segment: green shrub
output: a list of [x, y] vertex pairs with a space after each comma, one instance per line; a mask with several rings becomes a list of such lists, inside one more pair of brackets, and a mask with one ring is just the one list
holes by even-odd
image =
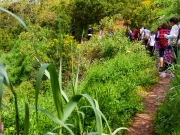
[[[142, 110], [143, 106], [141, 102], [142, 96], [138, 95], [138, 92], [134, 91], [140, 86], [146, 87], [145, 86], [154, 84], [157, 80], [156, 79], [156, 73], [153, 67], [154, 63], [152, 59], [148, 58], [144, 51], [139, 51], [139, 53], [122, 53], [124, 54], [118, 53], [114, 58], [101, 63], [94, 64], [88, 71], [80, 85], [80, 92], [90, 94], [94, 98], [98, 100], [100, 108], [105, 115], [107, 117], [112, 128], [116, 128], [119, 126], [127, 126], [131, 117], [136, 113], [141, 110]], [[91, 119], [92, 114], [89, 110], [88, 114], [87, 119]], [[91, 124], [88, 122], [84, 124]]]

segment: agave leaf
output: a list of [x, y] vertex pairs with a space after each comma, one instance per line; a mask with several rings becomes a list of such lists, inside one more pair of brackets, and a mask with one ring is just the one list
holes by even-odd
[[24, 135], [28, 135], [29, 127], [29, 107], [27, 103], [25, 101], [25, 120], [24, 124], [25, 122], [24, 129]]
[[71, 100], [67, 103], [64, 109], [64, 115], [62, 121], [65, 122], [72, 112], [77, 105], [78, 101], [82, 98], [82, 95], [75, 95], [77, 96], [73, 96]]
[[111, 134], [114, 135], [120, 131], [123, 130], [128, 130], [129, 132], [129, 129], [124, 127], [120, 127], [122, 128], [118, 128]]
[[7, 10], [2, 7], [0, 7], [0, 10], [9, 14], [15, 18], [15, 19], [19, 21], [19, 23], [23, 25], [26, 30], [28, 31], [28, 28], [24, 22], [25, 21], [23, 21], [17, 16], [11, 12]]
[[[49, 112], [45, 110], [42, 108], [38, 107], [37, 109], [43, 113], [46, 115], [52, 120], [60, 126], [61, 126], [67, 129], [71, 135], [75, 135], [74, 134], [70, 128], [65, 124], [63, 123], [65, 122], [63, 122], [59, 119]], [[36, 108], [32, 107], [30, 107], [30, 109], [35, 110], [36, 110]]]

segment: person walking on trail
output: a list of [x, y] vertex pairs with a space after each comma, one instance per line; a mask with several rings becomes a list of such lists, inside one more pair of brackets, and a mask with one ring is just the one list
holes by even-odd
[[156, 44], [155, 46], [156, 54], [155, 52], [156, 58], [158, 60], [157, 63], [157, 68], [159, 68], [159, 52], [158, 39], [158, 34], [161, 29], [161, 27], [160, 25], [157, 29], [157, 31], [155, 35], [155, 40]]
[[[168, 45], [168, 47], [167, 45], [164, 53], [163, 61], [164, 65], [163, 71], [160, 75], [160, 77], [166, 77], [166, 73], [169, 67], [174, 61], [175, 59], [174, 60], [174, 55], [172, 49], [172, 47]], [[170, 76], [172, 77], [175, 75], [171, 72]]]
[[142, 25], [140, 31], [140, 35], [139, 33], [140, 40], [143, 40], [143, 37], [144, 25]]
[[155, 31], [154, 33], [152, 30], [151, 35], [148, 42], [149, 42], [149, 47], [150, 57], [152, 57], [154, 52], [156, 42], [155, 41]]
[[103, 38], [102, 37], [103, 32], [103, 28], [101, 26], [99, 33], [99, 39]]
[[148, 30], [145, 26], [143, 31], [142, 29], [142, 33], [143, 45], [146, 47], [144, 48], [148, 50], [148, 40], [150, 36], [150, 30]]
[[93, 26], [89, 25], [88, 32], [88, 39], [89, 41], [92, 36], [93, 32], [93, 31], [92, 27]]
[[75, 37], [75, 28], [72, 26], [70, 30], [73, 37], [74, 35]]
[[139, 31], [138, 27], [136, 27], [133, 33], [134, 44], [135, 43], [136, 43], [139, 35]]
[[[176, 59], [178, 56], [178, 46], [176, 45], [180, 44], [179, 35], [179, 29], [180, 29], [178, 25], [178, 19], [175, 17], [174, 17], [170, 19], [170, 22], [172, 26], [170, 33], [164, 35], [168, 40], [168, 46], [167, 46], [165, 51], [164, 54], [163, 63], [164, 61], [164, 67], [163, 71], [160, 76], [162, 77], [166, 77], [166, 71], [167, 71], [169, 66], [174, 62], [176, 63]], [[170, 76], [173, 77], [174, 77], [174, 74], [171, 72]], [[175, 52], [175, 57], [174, 59], [174, 54]], [[174, 53], [173, 52], [174, 49]]]
[[133, 34], [131, 29], [130, 28], [129, 26], [128, 29], [127, 36], [130, 41], [133, 41]]
[[[178, 19], [175, 17], [174, 17], [170, 19], [170, 22], [172, 26], [169, 36], [168, 34], [165, 34], [165, 36], [168, 40], [168, 44], [173, 46], [173, 47], [175, 54], [176, 59], [178, 57], [178, 47], [179, 49], [178, 44], [180, 44], [180, 36], [179, 38], [180, 34], [179, 36], [180, 28], [178, 25]], [[176, 61], [175, 59], [175, 64], [176, 62]]]
[[167, 35], [170, 31], [168, 28], [168, 27], [167, 23], [163, 23], [161, 26], [161, 30], [159, 30], [158, 35], [158, 40], [159, 54], [159, 64], [160, 68], [159, 66], [159, 72], [163, 72], [163, 61], [164, 53], [165, 49], [168, 44], [167, 40], [165, 36], [166, 33]]

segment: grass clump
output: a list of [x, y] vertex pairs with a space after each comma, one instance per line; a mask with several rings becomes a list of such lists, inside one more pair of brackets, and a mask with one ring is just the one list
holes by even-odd
[[[138, 53], [121, 53], [117, 54], [114, 58], [101, 63], [94, 64], [87, 72], [85, 77], [80, 85], [80, 90], [82, 93], [86, 93], [90, 95], [98, 101], [100, 108], [107, 118], [112, 128], [116, 128], [120, 126], [127, 126], [130, 122], [129, 120], [134, 114], [143, 109], [143, 106], [141, 102], [142, 96], [137, 92], [140, 87], [145, 87], [145, 86], [154, 84], [157, 80], [156, 79], [156, 73], [154, 68], [152, 68], [154, 64], [153, 60], [147, 57], [143, 50]], [[91, 119], [92, 112], [88, 112], [87, 119]], [[84, 124], [89, 124], [88, 122]]]

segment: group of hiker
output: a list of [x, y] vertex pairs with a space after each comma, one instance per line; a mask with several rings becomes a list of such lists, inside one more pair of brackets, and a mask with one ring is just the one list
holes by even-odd
[[[140, 40], [142, 43], [142, 44], [146, 50], [149, 50], [150, 57], [154, 56], [154, 52], [156, 51], [156, 53], [155, 53], [158, 58], [158, 69], [160, 73], [161, 71], [161, 77], [166, 77], [166, 72], [167, 70], [174, 61], [175, 64], [178, 57], [178, 52], [180, 41], [179, 39], [180, 35], [179, 36], [180, 27], [178, 24], [178, 19], [175, 17], [173, 17], [169, 20], [171, 24], [171, 30], [167, 28], [169, 28], [169, 27], [167, 23], [162, 23], [157, 29], [155, 33], [155, 31], [151, 31], [145, 27], [143, 24], [140, 29], [137, 27], [136, 27], [133, 32], [128, 26], [127, 36], [129, 40], [135, 43], [139, 42]], [[92, 36], [93, 32], [91, 25], [88, 28], [88, 40], [90, 40]], [[103, 34], [103, 29], [101, 28], [99, 32], [99, 37], [101, 40], [101, 38]], [[112, 36], [113, 34], [114, 36], [114, 32], [110, 29], [109, 31], [108, 29], [108, 34]], [[74, 37], [75, 32], [75, 28], [71, 28], [71, 32]]]
[[[143, 46], [144, 44], [145, 49], [149, 50], [150, 57], [152, 57], [154, 55], [154, 51], [156, 50], [158, 55], [159, 62], [158, 67], [159, 72], [161, 72], [160, 76], [162, 77], [166, 77], [166, 72], [168, 68], [174, 61], [174, 63], [178, 62], [176, 61], [178, 57], [178, 49], [179, 49], [178, 45], [180, 44], [179, 36], [180, 27], [178, 24], [178, 19], [175, 17], [173, 17], [169, 20], [172, 26], [170, 31], [168, 28], [168, 24], [167, 23], [163, 23], [157, 28], [157, 32], [152, 31], [148, 30], [143, 24], [139, 30], [137, 26], [133, 32], [132, 32], [130, 28], [128, 26], [128, 34], [127, 34], [130, 41], [132, 41], [135, 43], [137, 43], [137, 41], [142, 41]], [[174, 76], [172, 73], [170, 74], [173, 76]]]

